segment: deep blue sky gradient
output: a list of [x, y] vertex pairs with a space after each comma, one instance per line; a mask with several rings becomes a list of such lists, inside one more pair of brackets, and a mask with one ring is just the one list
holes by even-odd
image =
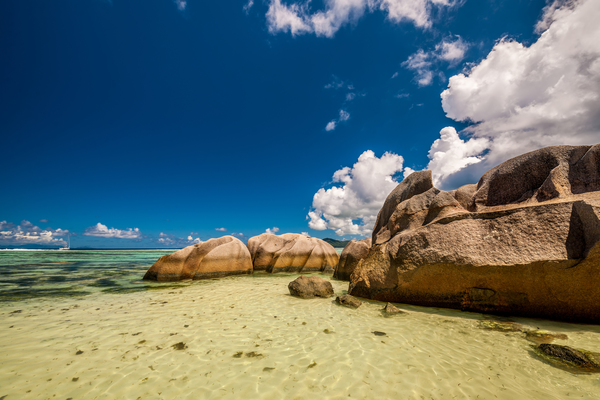
[[[245, 1], [188, 2], [187, 11], [180, 12], [171, 0], [48, 0], [0, 2], [0, 130], [2, 149], [0, 219], [18, 224], [22, 220], [78, 233], [74, 245], [154, 247], [159, 231], [183, 237], [194, 231], [203, 239], [222, 235], [214, 229], [222, 226], [250, 237], [276, 225], [283, 232], [307, 231], [316, 237], [335, 237], [333, 231], [310, 231], [305, 219], [317, 189], [329, 186], [334, 171], [352, 165], [363, 151], [371, 149], [380, 157], [386, 150], [404, 156], [406, 165], [418, 170], [426, 166], [428, 149], [444, 126], [465, 127], [445, 117], [439, 95], [447, 87], [447, 78], [486, 56], [496, 41], [507, 35], [527, 44], [535, 40], [534, 26], [545, 4], [544, 0], [468, 1], [461, 7], [438, 15], [431, 30], [418, 29], [409, 23], [393, 24], [380, 12], [365, 14], [356, 24], [345, 26], [331, 39], [308, 35], [293, 37], [288, 33], [270, 34], [264, 17], [268, 6], [258, 1], [247, 16], [242, 9]], [[446, 78], [422, 89], [415, 84], [413, 72], [399, 65], [420, 48], [430, 50], [447, 35], [459, 35], [472, 45], [463, 63], [443, 71]], [[82, 230], [99, 222], [120, 229], [138, 227], [148, 239], [140, 241], [81, 237]], [[362, 96], [345, 105], [346, 91], [323, 88], [335, 77], [353, 84]], [[343, 106], [351, 114], [350, 120], [327, 133], [324, 128]], [[408, 98], [394, 98], [397, 93], [408, 93]]]

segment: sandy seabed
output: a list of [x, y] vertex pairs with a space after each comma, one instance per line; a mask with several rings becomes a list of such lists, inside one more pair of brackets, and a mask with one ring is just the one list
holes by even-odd
[[[578, 374], [549, 365], [535, 356], [523, 334], [481, 330], [478, 321], [492, 317], [452, 310], [397, 305], [409, 313], [386, 318], [380, 313], [384, 303], [366, 302], [356, 310], [335, 305], [334, 298], [305, 300], [290, 296], [286, 285], [299, 275], [256, 275], [194, 282], [184, 287], [122, 294], [97, 293], [81, 298], [30, 299], [0, 304], [0, 399], [259, 399], [539, 399], [598, 398], [600, 394], [600, 374]], [[513, 320], [533, 329], [538, 328], [567, 334], [569, 338], [555, 343], [600, 352], [600, 327], [521, 318]], [[337, 296], [346, 292], [349, 283], [332, 280]], [[373, 331], [384, 332], [385, 336], [374, 335]]]

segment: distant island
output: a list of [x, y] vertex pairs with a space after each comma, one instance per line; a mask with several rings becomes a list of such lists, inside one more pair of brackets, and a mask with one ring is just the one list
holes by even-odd
[[334, 247], [335, 248], [343, 248], [351, 241], [342, 241], [330, 238], [321, 239]]

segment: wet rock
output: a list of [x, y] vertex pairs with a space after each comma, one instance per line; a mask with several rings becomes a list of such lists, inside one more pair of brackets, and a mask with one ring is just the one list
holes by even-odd
[[399, 314], [405, 314], [405, 312], [399, 309], [390, 303], [388, 302], [384, 308], [382, 310], [383, 315], [386, 316], [391, 316]]
[[502, 332], [521, 332], [525, 330], [522, 325], [517, 323], [508, 321], [486, 320], [481, 320], [478, 324], [479, 328], [487, 330], [492, 330]]
[[273, 367], [265, 367], [264, 366], [263, 371], [268, 372], [270, 372], [276, 369]]
[[331, 334], [335, 333], [335, 332], [328, 329], [324, 329], [323, 333], [324, 332], [326, 334]]
[[600, 354], [594, 353], [584, 350], [572, 348], [568, 346], [564, 346], [553, 344], [541, 344], [534, 348], [536, 354], [553, 363], [561, 363], [565, 365], [587, 370], [598, 372], [600, 372]]
[[384, 332], [379, 331], [376, 331], [372, 332], [374, 335], [379, 336], [386, 336], [386, 333]]
[[241, 358], [243, 354], [243, 351], [239, 351], [241, 352], [236, 352], [233, 356], [233, 358]]
[[292, 233], [278, 235], [263, 233], [248, 240], [247, 246], [251, 255], [254, 270], [264, 270], [268, 272], [296, 272], [300, 273], [315, 272], [332, 273], [339, 260], [339, 256], [336, 250], [328, 243], [320, 239]]
[[83, 354], [83, 351], [79, 350], [74, 354], [78, 355]]
[[317, 363], [313, 361], [310, 365], [307, 366], [307, 368], [313, 368], [318, 365], [317, 364]]
[[289, 283], [288, 288], [291, 295], [303, 298], [322, 297], [326, 298], [334, 295], [332, 284], [328, 281], [322, 278], [315, 276], [308, 277], [306, 276], [301, 276]]
[[526, 331], [525, 334], [526, 339], [533, 342], [538, 344], [551, 343], [555, 340], [567, 340], [568, 338], [567, 334], [562, 334], [550, 332], [543, 330], [534, 330], [530, 331]]
[[337, 304], [352, 308], [358, 308], [362, 304], [361, 301], [354, 297], [350, 295], [343, 295], [336, 298], [336, 302]]
[[256, 352], [252, 351], [254, 352], [249, 352], [245, 354], [246, 357], [251, 358], [260, 358], [264, 357], [263, 354]]
[[187, 345], [183, 342], [178, 342], [180, 343], [173, 344], [171, 347], [176, 350], [183, 350], [187, 348]]

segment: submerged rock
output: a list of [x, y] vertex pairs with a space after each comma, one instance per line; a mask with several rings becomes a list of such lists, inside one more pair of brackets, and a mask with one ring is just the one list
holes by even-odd
[[405, 312], [399, 309], [390, 303], [388, 302], [384, 308], [382, 310], [382, 314], [383, 312], [384, 316], [390, 316], [400, 314], [405, 314]]
[[485, 320], [481, 320], [478, 324], [479, 328], [487, 330], [492, 330], [502, 332], [524, 332], [525, 330], [522, 325], [514, 322], [507, 321]]
[[346, 294], [347, 295], [343, 295], [336, 298], [336, 303], [343, 306], [354, 308], [358, 308], [362, 304], [361, 301], [354, 297]]
[[552, 344], [541, 344], [534, 348], [536, 354], [544, 359], [553, 363], [561, 363], [568, 366], [575, 367], [591, 371], [600, 372], [600, 354], [590, 352], [585, 350], [571, 348], [571, 347]]
[[251, 256], [254, 270], [264, 270], [268, 272], [296, 272], [300, 273], [311, 272], [317, 272], [332, 273], [339, 260], [339, 256], [336, 250], [329, 244], [321, 239], [309, 237], [299, 234], [288, 233], [281, 235], [274, 235], [267, 232], [248, 240], [247, 246]]
[[350, 276], [360, 261], [361, 260], [366, 257], [370, 249], [372, 240], [370, 237], [359, 241], [353, 240], [345, 246], [342, 252], [338, 263], [335, 269], [333, 277], [336, 279], [350, 281]]
[[147, 271], [143, 279], [163, 282], [168, 281], [176, 281], [190, 279], [204, 279], [234, 275], [252, 273], [252, 262], [249, 251], [241, 241], [233, 236], [226, 236], [219, 238], [186, 247], [169, 255], [163, 256]]
[[389, 195], [379, 213], [372, 235], [372, 245], [366, 257], [359, 262], [350, 277], [349, 294], [375, 300], [476, 311], [598, 323], [600, 314], [600, 145], [588, 146], [554, 146], [531, 152], [507, 161], [484, 174], [477, 186], [467, 185], [451, 192], [442, 191], [434, 187], [430, 170], [414, 172], [402, 181]]
[[557, 339], [560, 340], [568, 340], [568, 336], [565, 334], [554, 333], [543, 330], [532, 330], [530, 331], [526, 331], [525, 334], [526, 339], [532, 342], [539, 344], [545, 344], [550, 343]]
[[322, 278], [315, 276], [308, 277], [306, 276], [301, 276], [289, 283], [288, 288], [291, 295], [303, 298], [322, 297], [326, 298], [334, 295], [332, 284], [328, 281]]

